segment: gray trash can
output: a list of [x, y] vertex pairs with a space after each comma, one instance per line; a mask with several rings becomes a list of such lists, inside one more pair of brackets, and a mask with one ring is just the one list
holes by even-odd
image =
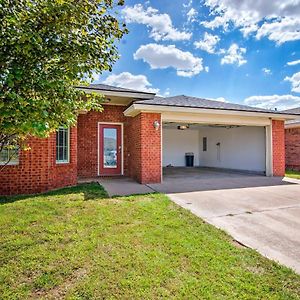
[[194, 153], [192, 152], [187, 152], [189, 153], [185, 153], [185, 157], [186, 167], [193, 167], [194, 165]]

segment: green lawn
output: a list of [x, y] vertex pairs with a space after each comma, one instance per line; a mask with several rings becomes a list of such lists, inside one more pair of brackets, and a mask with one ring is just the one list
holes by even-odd
[[291, 170], [286, 170], [286, 172], [285, 176], [288, 177], [298, 179], [300, 179], [300, 172]]
[[0, 204], [0, 299], [7, 299], [104, 299], [156, 299], [160, 298], [179, 299], [300, 299], [300, 277], [290, 270], [264, 258], [252, 250], [238, 246], [223, 232], [207, 224], [187, 211], [173, 204], [166, 196], [159, 194], [108, 199], [105, 192], [97, 184], [87, 184], [42, 195], [3, 199]]

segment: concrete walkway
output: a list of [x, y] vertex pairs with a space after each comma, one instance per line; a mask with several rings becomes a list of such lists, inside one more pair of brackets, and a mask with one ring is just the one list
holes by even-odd
[[117, 196], [126, 196], [136, 194], [146, 194], [155, 192], [155, 191], [146, 185], [143, 185], [138, 183], [132, 179], [131, 178], [123, 177], [125, 178], [100, 179], [96, 180], [105, 188], [110, 197]]

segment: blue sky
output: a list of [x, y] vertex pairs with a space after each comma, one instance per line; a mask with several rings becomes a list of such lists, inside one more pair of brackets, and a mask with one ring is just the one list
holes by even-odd
[[94, 81], [146, 91], [153, 91], [162, 96], [169, 96], [182, 94], [245, 104], [262, 107], [283, 109], [287, 108], [300, 107], [300, 1], [281, 0], [265, 1], [239, 0], [207, 0], [141, 1], [128, 0], [119, 13], [127, 24], [130, 33], [124, 37], [119, 46], [120, 60], [114, 65], [112, 73], [105, 72]]

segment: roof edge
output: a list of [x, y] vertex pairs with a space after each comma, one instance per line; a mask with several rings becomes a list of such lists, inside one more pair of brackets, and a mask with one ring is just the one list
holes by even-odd
[[80, 89], [96, 90], [107, 91], [115, 92], [120, 93], [133, 93], [140, 94], [153, 95], [153, 96], [157, 94], [155, 93], [145, 92], [143, 91], [129, 90], [124, 89], [124, 91], [120, 91], [112, 89], [106, 88], [105, 89], [103, 88], [96, 87], [96, 88], [88, 86], [75, 86], [75, 88]]
[[96, 92], [97, 93], [105, 95], [103, 96], [108, 96], [113, 97], [113, 96], [117, 97], [132, 98], [132, 101], [136, 100], [134, 99], [143, 100], [150, 100], [154, 98], [155, 94], [152, 94], [126, 91], [120, 91], [101, 89], [97, 89], [86, 87], [74, 87], [76, 88], [84, 91], [88, 93]]
[[234, 109], [218, 108], [206, 108], [192, 107], [169, 105], [163, 105], [147, 103], [148, 104], [132, 103], [124, 112], [124, 116], [134, 116], [138, 114], [142, 111], [145, 110], [149, 112], [170, 112], [193, 113], [206, 113], [217, 112], [220, 114], [230, 114], [230, 112], [234, 113], [238, 113], [241, 115], [258, 116], [281, 119], [284, 120], [294, 120], [297, 115], [282, 113], [278, 113], [270, 111], [271, 112], [265, 111], [255, 111]]

